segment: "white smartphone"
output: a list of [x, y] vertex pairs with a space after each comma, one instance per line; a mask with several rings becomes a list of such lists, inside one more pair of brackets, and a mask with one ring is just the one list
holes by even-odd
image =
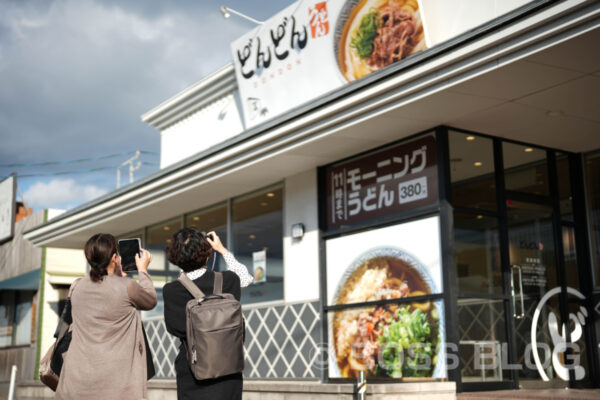
[[122, 239], [118, 241], [118, 252], [121, 257], [122, 269], [125, 272], [129, 272], [136, 271], [137, 269], [135, 261], [135, 255], [137, 254], [141, 256], [141, 242], [139, 238], [135, 238], [131, 239]]

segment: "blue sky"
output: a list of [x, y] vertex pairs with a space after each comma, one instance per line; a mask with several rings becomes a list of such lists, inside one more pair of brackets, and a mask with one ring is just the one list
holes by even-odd
[[[20, 177], [18, 183], [28, 205], [36, 210], [44, 208], [71, 208], [114, 189], [116, 181], [116, 167], [131, 156], [126, 155], [88, 162], [40, 166], [4, 166], [8, 164], [74, 160], [142, 150], [156, 153], [160, 151], [159, 132], [140, 121], [140, 115], [230, 61], [230, 43], [253, 27], [252, 23], [236, 17], [224, 20], [218, 9], [224, 4], [259, 20], [265, 20], [293, 2], [288, 0], [173, 1], [149, 0], [126, 1], [108, 0], [64, 0], [44, 1], [22, 0], [0, 0], [0, 155], [0, 178], [14, 172], [21, 175], [42, 174], [106, 167], [101, 171], [64, 175]], [[148, 152], [139, 158], [145, 163], [135, 174], [136, 179], [158, 170], [159, 156]], [[128, 183], [128, 170], [122, 170], [122, 182]]]

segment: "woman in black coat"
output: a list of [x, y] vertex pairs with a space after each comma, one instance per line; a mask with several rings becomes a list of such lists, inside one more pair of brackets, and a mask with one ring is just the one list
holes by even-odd
[[[178, 354], [175, 360], [178, 400], [222, 399], [241, 400], [243, 383], [242, 372], [213, 379], [201, 380], [195, 379], [189, 367], [185, 350], [183, 343], [186, 339], [186, 305], [193, 297], [178, 280], [165, 284], [163, 290], [165, 323], [167, 331], [181, 340]], [[253, 279], [244, 265], [240, 264], [234, 257], [222, 244], [215, 232], [211, 232], [205, 235], [193, 228], [184, 228], [175, 233], [166, 251], [170, 262], [180, 267], [187, 276], [207, 295], [213, 293], [214, 272], [206, 269], [206, 263], [213, 250], [221, 254], [227, 263], [228, 270], [223, 272], [223, 292], [230, 293], [239, 301], [241, 288], [249, 285]]]

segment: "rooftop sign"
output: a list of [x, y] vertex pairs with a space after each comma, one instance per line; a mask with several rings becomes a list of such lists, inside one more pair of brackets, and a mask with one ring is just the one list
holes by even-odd
[[234, 67], [244, 111], [245, 127], [250, 128], [346, 84], [431, 47], [529, 2], [525, 0], [507, 0], [502, 2], [484, 0], [299, 0], [235, 41], [231, 44]]

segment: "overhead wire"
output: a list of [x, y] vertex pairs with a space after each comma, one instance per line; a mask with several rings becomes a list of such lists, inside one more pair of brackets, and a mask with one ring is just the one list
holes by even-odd
[[[80, 163], [95, 161], [119, 157], [122, 157], [136, 153], [136, 151], [125, 152], [112, 154], [101, 156], [85, 158], [69, 160], [54, 161], [50, 161], [31, 163], [20, 163], [0, 164], [0, 168], [24, 167], [39, 166], [61, 165], [65, 164]], [[157, 155], [160, 153], [148, 151], [140, 151], [140, 154], [151, 155]]]
[[[66, 171], [61, 171], [45, 173], [40, 173], [22, 174], [16, 173], [9, 175], [0, 177], [0, 181], [11, 176], [15, 176], [19, 178], [32, 177], [55, 176], [61, 175], [76, 174], [88, 173], [118, 168], [122, 165], [114, 165], [112, 166], [108, 166], [91, 168], [87, 169]], [[141, 161], [140, 164], [147, 166], [157, 166], [158, 164], [156, 163]]]

